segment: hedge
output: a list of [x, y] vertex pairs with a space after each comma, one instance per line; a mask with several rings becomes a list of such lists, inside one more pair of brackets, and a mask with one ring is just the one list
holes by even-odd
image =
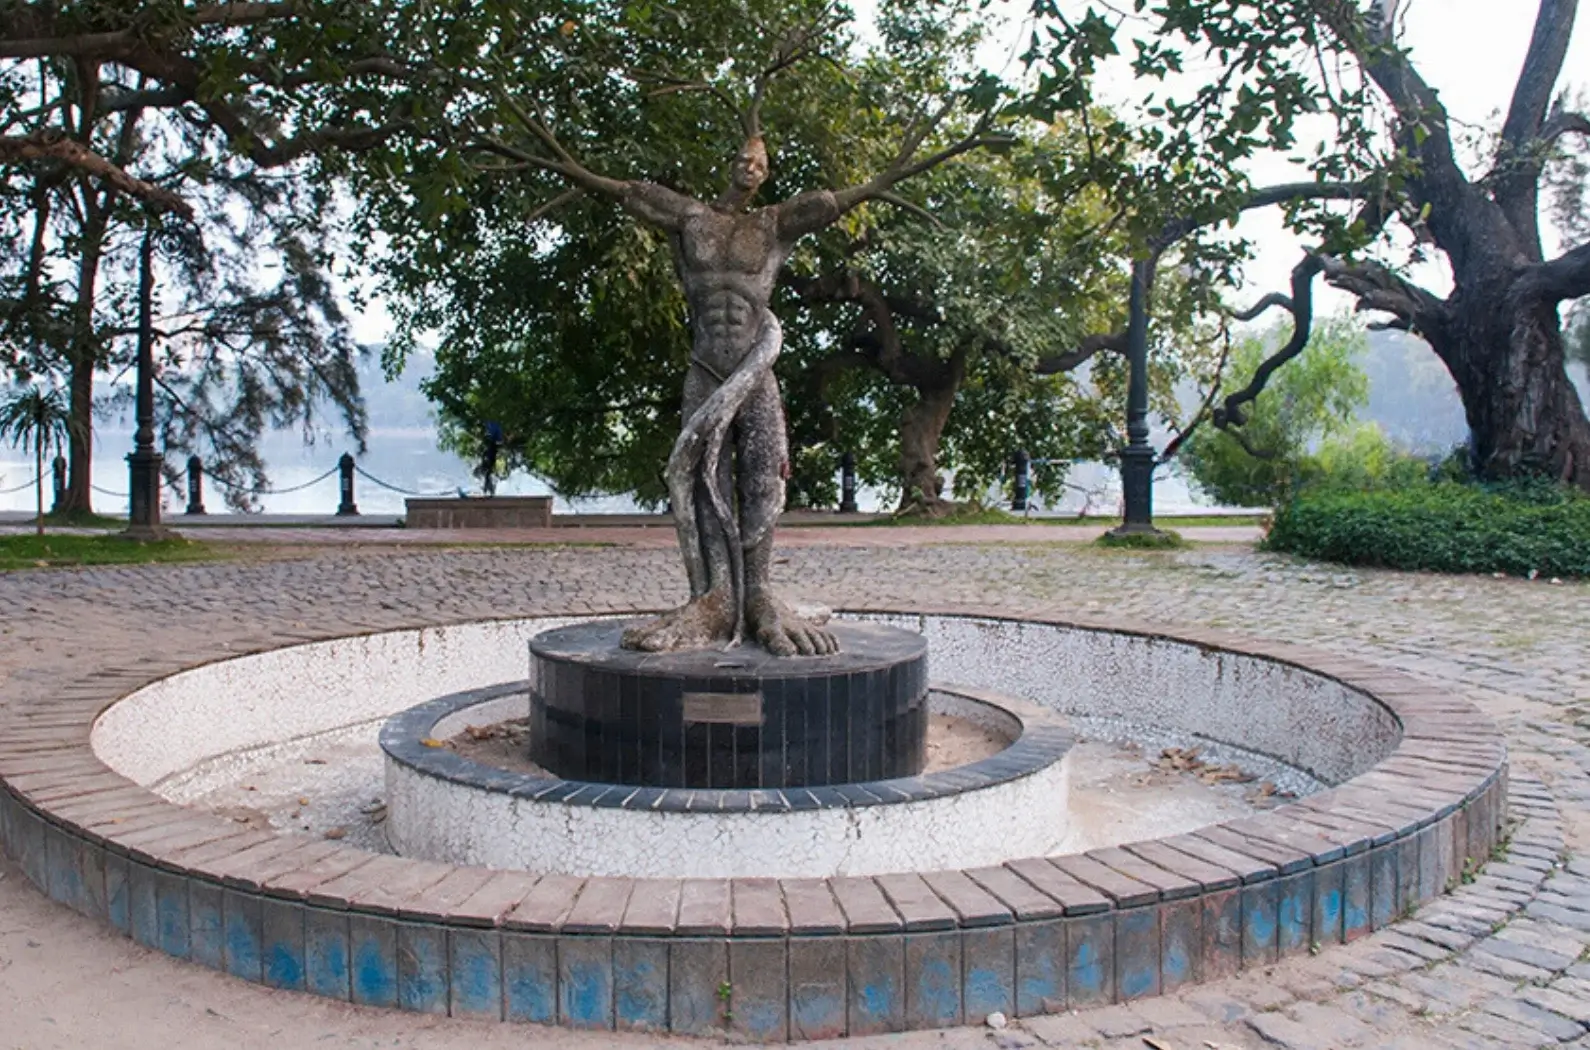
[[1349, 564], [1456, 573], [1498, 573], [1549, 577], [1590, 576], [1590, 497], [1546, 482], [1496, 488], [1448, 482], [1360, 492], [1325, 489], [1306, 491], [1277, 512], [1265, 542], [1267, 549]]

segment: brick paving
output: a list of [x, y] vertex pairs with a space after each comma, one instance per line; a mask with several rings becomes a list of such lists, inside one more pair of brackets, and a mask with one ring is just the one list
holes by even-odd
[[[1512, 748], [1515, 827], [1507, 854], [1394, 928], [1343, 947], [1158, 999], [1025, 1021], [1002, 1030], [974, 1029], [843, 1041], [833, 1047], [1383, 1047], [1590, 1047], [1590, 658], [1590, 586], [1361, 571], [1305, 564], [1232, 546], [1146, 554], [1005, 538], [974, 530], [847, 530], [808, 547], [794, 529], [777, 569], [806, 595], [836, 604], [884, 597], [1021, 605], [1048, 601], [1076, 611], [1223, 628], [1265, 638], [1292, 639], [1396, 668], [1473, 700], [1504, 727]], [[89, 678], [144, 678], [204, 659], [335, 634], [610, 604], [664, 605], [682, 596], [670, 551], [624, 547], [389, 549], [363, 545], [214, 564], [14, 573], [0, 577], [0, 709], [26, 705]], [[654, 1038], [484, 1027], [461, 1021], [394, 1017], [253, 988], [144, 952], [46, 902], [0, 861], [0, 997], [21, 1004], [0, 1028], [0, 1046], [160, 1045], [645, 1046], [668, 1043]], [[82, 1011], [134, 1020], [149, 1038], [99, 1042], [84, 1036]]]

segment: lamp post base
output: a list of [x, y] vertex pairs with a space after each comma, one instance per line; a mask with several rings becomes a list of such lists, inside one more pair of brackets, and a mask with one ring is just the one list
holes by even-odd
[[130, 490], [129, 527], [119, 534], [122, 538], [143, 542], [149, 542], [173, 538], [176, 534], [161, 524], [161, 469], [164, 457], [159, 453], [151, 451], [135, 451], [128, 455]]

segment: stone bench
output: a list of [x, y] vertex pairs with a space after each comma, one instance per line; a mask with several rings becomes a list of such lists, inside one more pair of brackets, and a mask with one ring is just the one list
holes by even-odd
[[546, 528], [552, 525], [552, 498], [548, 496], [522, 496], [516, 497], [442, 498], [406, 498], [405, 526], [414, 529], [527, 528]]

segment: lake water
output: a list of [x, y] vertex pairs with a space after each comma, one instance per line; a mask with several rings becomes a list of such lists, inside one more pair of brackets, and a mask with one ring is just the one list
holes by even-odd
[[[405, 494], [454, 495], [462, 487], [473, 493], [480, 484], [472, 473], [474, 465], [436, 447], [433, 432], [427, 428], [373, 428], [359, 467], [392, 488], [385, 488], [363, 477], [356, 477], [355, 498], [362, 513], [396, 515], [403, 514]], [[309, 482], [333, 468], [345, 447], [332, 440], [305, 447], [296, 433], [268, 435], [262, 448], [273, 490], [287, 490]], [[126, 514], [128, 481], [125, 455], [131, 444], [131, 432], [105, 429], [96, 433], [96, 456], [93, 472], [96, 510], [108, 514]], [[1102, 463], [1081, 463], [1074, 466], [1067, 479], [1074, 487], [1062, 502], [1046, 511], [1073, 513], [1086, 507], [1089, 514], [1115, 514], [1119, 504], [1119, 480], [1114, 468]], [[336, 474], [298, 491], [261, 497], [265, 512], [288, 514], [331, 514], [340, 500]], [[32, 487], [6, 493], [33, 478], [33, 461], [12, 448], [0, 448], [0, 511], [32, 511], [35, 500]], [[1208, 504], [1197, 499], [1180, 477], [1169, 475], [1155, 480], [1155, 510], [1163, 515], [1208, 509]], [[631, 513], [639, 509], [626, 495], [573, 501], [556, 498], [554, 506], [558, 512]], [[539, 479], [519, 474], [498, 483], [501, 495], [545, 495], [550, 491]], [[205, 493], [206, 508], [213, 514], [228, 510], [216, 485], [208, 484]], [[860, 491], [857, 500], [862, 510], [883, 510], [876, 492]], [[185, 495], [167, 490], [166, 514], [179, 513], [185, 505]], [[46, 504], [52, 498], [46, 478]]]

